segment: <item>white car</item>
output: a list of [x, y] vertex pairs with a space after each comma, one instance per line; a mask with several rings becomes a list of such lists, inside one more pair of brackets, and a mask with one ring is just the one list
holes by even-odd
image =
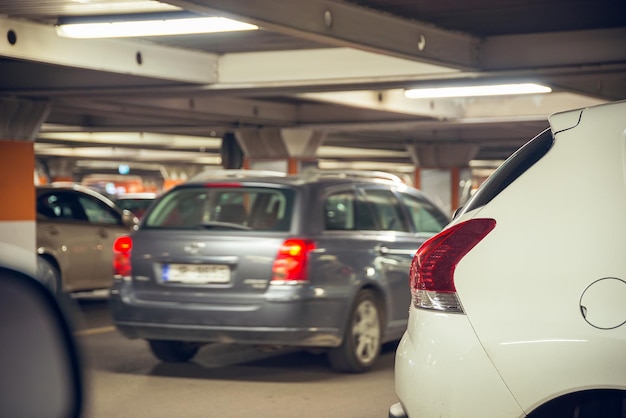
[[396, 351], [395, 388], [400, 402], [390, 407], [389, 417], [471, 417], [490, 418], [527, 417], [625, 418], [626, 410], [626, 101], [554, 114], [549, 119], [551, 127], [527, 143], [498, 168], [443, 231], [420, 246], [411, 266], [412, 299], [408, 327]]

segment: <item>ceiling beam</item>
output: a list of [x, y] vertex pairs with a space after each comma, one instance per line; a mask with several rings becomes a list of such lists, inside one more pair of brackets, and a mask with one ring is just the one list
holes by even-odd
[[116, 39], [71, 39], [58, 36], [53, 26], [40, 24], [23, 20], [13, 19], [0, 16], [0, 27], [6, 35], [6, 40], [0, 43], [0, 57], [78, 68], [188, 83], [208, 84], [217, 81], [217, 55], [146, 43], [140, 43]]
[[221, 89], [232, 86], [280, 84], [284, 85], [305, 84], [310, 87], [315, 85], [368, 84], [420, 78], [428, 76], [459, 73], [455, 69], [447, 67], [344, 47], [316, 49], [235, 53], [227, 53], [219, 57], [219, 79], [215, 88]]
[[[369, 91], [355, 91], [320, 93], [304, 93], [297, 95], [298, 98], [310, 100], [318, 102], [364, 109], [398, 113], [405, 115], [409, 115], [440, 119], [449, 119], [462, 117], [464, 112], [463, 108], [456, 100], [417, 100], [405, 98], [403, 89], [393, 89], [391, 90]], [[327, 120], [333, 120], [330, 114], [323, 118]], [[302, 108], [306, 109], [308, 105], [303, 105]], [[320, 115], [317, 109], [318, 120]]]
[[203, 97], [191, 98], [185, 97], [154, 98], [148, 102], [144, 99], [138, 98], [132, 95], [128, 95], [124, 97], [113, 97], [106, 99], [93, 100], [84, 98], [68, 98], [58, 99], [53, 102], [55, 108], [62, 112], [77, 112], [102, 116], [116, 117], [122, 120], [142, 120], [148, 123], [159, 125], [164, 124], [163, 115], [167, 115], [167, 121], [177, 120], [178, 124], [201, 125], [207, 126], [214, 122], [229, 120], [236, 124], [295, 124], [297, 120], [297, 105], [290, 103], [282, 103], [230, 97], [215, 98]]
[[[9, 81], [2, 91], [17, 95], [59, 97], [123, 98], [212, 97], [256, 97], [290, 94], [369, 90], [381, 91], [385, 90], [418, 87], [430, 87], [481, 82], [486, 83], [510, 82], [517, 80], [543, 82], [557, 91], [572, 91], [607, 100], [615, 100], [626, 97], [626, 82], [623, 75], [626, 71], [626, 61], [591, 64], [591, 60], [603, 58], [590, 54], [579, 58], [580, 63], [589, 61], [589, 65], [555, 66], [540, 67], [541, 62], [537, 60], [524, 68], [502, 69], [493, 69], [483, 72], [465, 72], [443, 67], [347, 48], [327, 48], [311, 50], [239, 53], [225, 54], [217, 58], [216, 65], [218, 69], [214, 82], [200, 85], [133, 85], [98, 87], [94, 85], [87, 87], [68, 87], [33, 89], [12, 88]], [[499, 56], [510, 50], [520, 50], [519, 38], [507, 37], [512, 43], [491, 44], [492, 57], [485, 58], [495, 67], [506, 65]], [[620, 59], [619, 53], [611, 54], [615, 60]], [[104, 79], [93, 76], [93, 82]], [[253, 72], [245, 70], [250, 68], [256, 68]]]
[[[378, 92], [310, 93], [298, 96], [310, 102], [297, 104], [227, 97], [215, 99], [206, 97], [192, 98], [155, 98], [148, 103], [136, 97], [117, 98], [108, 100], [68, 99], [55, 102], [56, 112], [79, 112], [85, 115], [93, 115], [88, 124], [96, 131], [101, 124], [100, 119], [107, 123], [109, 129], [119, 124], [118, 130], [124, 130], [133, 125], [134, 129], [143, 131], [206, 134], [212, 130], [233, 131], [240, 127], [289, 126], [328, 132], [379, 131], [407, 129], [411, 131], [480, 124], [496, 124], [535, 121], [546, 123], [548, 115], [566, 108], [581, 108], [604, 102], [587, 96], [564, 93], [505, 97], [501, 96], [466, 99], [436, 99], [410, 100], [403, 97], [402, 90], [389, 90]], [[387, 112], [386, 116], [378, 119], [359, 113], [358, 109]], [[53, 113], [49, 123], [63, 123], [62, 118], [56, 119]], [[168, 126], [163, 126], [162, 114], [168, 114]], [[338, 105], [356, 112], [338, 112]], [[393, 117], [394, 112], [405, 117]], [[339, 120], [334, 117], [338, 114], [342, 115]], [[229, 127], [224, 120], [230, 120]]]
[[57, 148], [46, 146], [40, 146], [35, 143], [35, 152], [38, 157], [60, 157], [74, 159], [91, 159], [111, 161], [131, 161], [163, 163], [164, 162], [174, 162], [188, 164], [215, 165], [221, 164], [221, 157], [215, 153], [189, 152], [182, 151], [164, 150], [137, 149], [122, 147], [95, 147]]
[[219, 11], [221, 15], [256, 24], [264, 29], [334, 46], [350, 47], [381, 54], [436, 64], [454, 68], [467, 69], [477, 68], [479, 39], [467, 34], [441, 29], [433, 25], [391, 15], [346, 2], [341, 2], [326, 0], [237, 0], [170, 0], [166, 2], [188, 10], [203, 13], [215, 13]]
[[99, 78], [94, 76], [91, 85], [68, 87], [24, 89], [8, 83], [3, 90], [12, 94], [32, 96], [43, 95], [50, 97], [126, 97], [131, 96], [136, 98], [185, 96], [189, 97], [230, 96], [261, 96], [307, 92], [322, 92], [407, 87], [425, 80], [459, 77], [464, 74], [455, 69], [348, 48], [322, 48], [324, 49], [230, 53], [219, 56], [216, 62], [216, 77], [212, 82], [201, 85], [144, 85], [102, 86], [96, 83]]
[[480, 51], [480, 65], [484, 71], [520, 70], [541, 68], [578, 67], [582, 72], [587, 67], [597, 67], [601, 65], [620, 63], [626, 63], [626, 28], [609, 29], [511, 35], [494, 36], [486, 38], [481, 44]]
[[182, 149], [189, 149], [196, 150], [201, 149], [219, 150], [222, 140], [221, 138], [162, 134], [163, 133], [137, 132], [129, 131], [131, 132], [41, 132], [37, 137], [37, 143], [56, 144], [62, 144], [67, 146], [94, 147], [100, 147], [105, 146], [116, 147], [120, 146], [134, 148], [159, 149], [167, 149], [171, 148]]
[[541, 115], [513, 116], [511, 115], [506, 117], [463, 118], [447, 120], [416, 120], [382, 121], [360, 122], [306, 124], [301, 126], [302, 128], [317, 129], [321, 129], [327, 132], [359, 132], [396, 131], [401, 132], [405, 131], [418, 132], [420, 131], [428, 133], [437, 129], [457, 129], [466, 128], [474, 126], [502, 126], [502, 124], [536, 123], [547, 126], [548, 123], [545, 115]]
[[626, 98], [626, 65], [622, 71], [604, 72], [597, 72], [584, 75], [578, 75], [564, 76], [552, 79], [547, 78], [547, 81], [556, 89], [603, 98], [607, 100], [621, 100]]

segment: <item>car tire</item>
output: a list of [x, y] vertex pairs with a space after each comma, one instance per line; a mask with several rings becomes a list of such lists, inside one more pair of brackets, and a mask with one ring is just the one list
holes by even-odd
[[369, 290], [362, 290], [356, 296], [346, 329], [343, 342], [339, 347], [331, 349], [328, 353], [328, 358], [333, 369], [341, 372], [360, 373], [368, 371], [373, 367], [380, 354], [382, 335], [382, 324], [379, 305], [374, 293]]
[[38, 280], [46, 286], [50, 291], [53, 295], [58, 296], [63, 294], [62, 282], [61, 275], [58, 268], [45, 258], [46, 257], [39, 256], [37, 258], [37, 276]]
[[152, 340], [148, 340], [149, 345], [152, 352], [157, 358], [163, 362], [187, 362], [197, 354], [201, 344], [179, 341]]

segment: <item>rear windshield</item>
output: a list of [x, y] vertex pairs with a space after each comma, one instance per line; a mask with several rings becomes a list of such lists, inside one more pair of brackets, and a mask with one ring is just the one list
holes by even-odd
[[473, 197], [469, 200], [467, 204], [456, 216], [483, 206], [488, 203], [543, 157], [553, 145], [554, 139], [551, 131], [547, 129], [524, 145], [503, 163], [481, 186]]
[[265, 187], [246, 187], [223, 185], [216, 186], [185, 186], [174, 189], [163, 197], [148, 214], [143, 228], [198, 229], [287, 231], [290, 227], [294, 196], [294, 190]]
[[136, 216], [140, 218], [143, 217], [148, 208], [152, 203], [154, 199], [148, 199], [140, 198], [138, 199], [126, 198], [124, 199], [120, 199], [115, 202], [119, 208], [128, 210], [132, 212]]

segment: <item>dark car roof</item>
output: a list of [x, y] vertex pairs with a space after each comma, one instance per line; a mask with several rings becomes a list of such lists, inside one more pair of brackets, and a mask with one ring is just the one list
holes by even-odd
[[374, 183], [385, 184], [402, 184], [406, 185], [399, 177], [389, 173], [370, 171], [342, 171], [320, 170], [308, 170], [300, 174], [294, 175], [286, 175], [282, 173], [250, 170], [208, 170], [193, 177], [182, 185], [214, 183], [229, 183], [233, 182], [242, 183], [264, 183], [289, 186], [301, 185], [315, 183], [340, 184], [352, 184], [359, 183], [370, 184]]

